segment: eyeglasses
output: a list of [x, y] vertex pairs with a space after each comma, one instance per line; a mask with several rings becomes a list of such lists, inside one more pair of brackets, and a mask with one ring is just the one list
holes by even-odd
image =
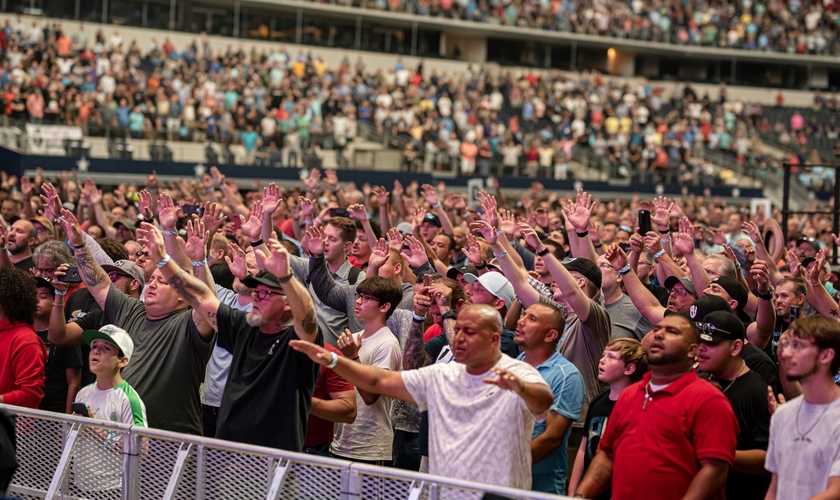
[[108, 273], [108, 276], [111, 282], [115, 282], [120, 278], [135, 279], [125, 274], [124, 274], [116, 272], [117, 271], [113, 271]]
[[149, 252], [147, 251], [139, 251], [135, 253], [135, 258], [138, 258], [143, 257], [148, 258], [149, 256]]
[[255, 296], [259, 301], [265, 300], [269, 295], [273, 295], [280, 296], [284, 298], [286, 297], [286, 293], [272, 291], [263, 289], [262, 290], [258, 289], [253, 289], [250, 293], [253, 297]]
[[681, 296], [684, 297], [692, 294], [685, 289], [683, 288], [673, 288], [668, 292], [671, 293], [676, 293]]
[[697, 322], [696, 325], [701, 334], [706, 334], [711, 335], [717, 332], [725, 335], [734, 336], [731, 332], [718, 328], [714, 325], [710, 323], [702, 322]]
[[371, 301], [375, 301], [379, 304], [380, 300], [374, 297], [369, 295], [356, 293], [355, 296], [356, 301], [360, 301], [361, 300], [362, 305]]

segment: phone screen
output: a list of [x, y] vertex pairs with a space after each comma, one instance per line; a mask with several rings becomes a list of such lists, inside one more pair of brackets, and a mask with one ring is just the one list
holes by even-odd
[[75, 402], [71, 404], [74, 414], [86, 417], [90, 417], [87, 406], [83, 403]]

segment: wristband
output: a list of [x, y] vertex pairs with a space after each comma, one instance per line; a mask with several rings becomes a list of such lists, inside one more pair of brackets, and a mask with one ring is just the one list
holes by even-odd
[[475, 266], [477, 270], [481, 270], [486, 269], [487, 265], [487, 264], [486, 260], [482, 260], [482, 264], [478, 266]]
[[337, 365], [339, 357], [338, 356], [335, 352], [330, 352], [332, 359], [330, 363], [325, 366], [330, 369], [331, 369], [335, 367]]
[[291, 271], [286, 277], [282, 278], [277, 277], [277, 281], [282, 284], [288, 283], [292, 278], [294, 275]]
[[164, 235], [172, 236], [176, 236], [178, 233], [179, 232], [175, 230], [169, 231], [165, 230], [163, 231]]
[[670, 241], [671, 240], [670, 237], [666, 237], [668, 238], [660, 238], [660, 242], [662, 243], [666, 243]]
[[465, 219], [469, 217], [471, 212], [467, 211], [460, 216]]
[[426, 318], [426, 316], [418, 316], [417, 314], [413, 314], [413, 321], [420, 323], [425, 322]]
[[250, 241], [251, 246], [253, 247], [257, 247], [263, 244], [264, 242], [264, 241], [261, 237], [259, 240], [255, 241]]
[[304, 224], [307, 226], [310, 226], [314, 223], [310, 220], [306, 220]]
[[77, 246], [68, 241], [68, 245], [75, 251], [76, 250], [80, 250], [85, 248], [85, 244], [84, 242], [80, 245]]
[[589, 231], [588, 230], [584, 232], [576, 232], [576, 235], [579, 237], [585, 237], [589, 235]]
[[549, 253], [549, 249], [548, 247], [544, 247], [544, 249], [536, 253], [537, 256], [543, 257]]
[[51, 305], [54, 307], [62, 307], [65, 305], [62, 303], [55, 302]]
[[67, 292], [62, 292], [57, 289], [54, 290], [55, 294], [55, 295], [62, 296], [62, 297], [66, 295]]
[[191, 261], [192, 267], [202, 267], [206, 265], [208, 261], [205, 257], [205, 259], [201, 261]]
[[670, 227], [669, 229], [663, 230], [660, 229], [659, 232], [661, 234], [670, 234]]
[[436, 203], [432, 205], [433, 210], [434, 209], [438, 209], [441, 206], [440, 203]]
[[761, 294], [757, 288], [754, 294], [755, 294], [757, 298], [764, 300], [772, 300], [774, 293], [774, 289], [771, 287], [767, 294]]
[[497, 237], [500, 236], [504, 235], [504, 231], [503, 229], [499, 229], [496, 231]]
[[500, 260], [508, 255], [508, 251], [506, 250], [500, 255], [495, 255], [494, 253], [494, 257], [498, 260]]
[[665, 254], [665, 250], [663, 249], [654, 254], [654, 260], [656, 260], [660, 257]]
[[628, 264], [624, 266], [624, 267], [617, 271], [618, 276], [623, 276], [630, 272], [632, 268], [630, 264]]
[[158, 269], [162, 269], [170, 260], [170, 255], [166, 254], [162, 260], [160, 261], [162, 262], [157, 263], [156, 266]]

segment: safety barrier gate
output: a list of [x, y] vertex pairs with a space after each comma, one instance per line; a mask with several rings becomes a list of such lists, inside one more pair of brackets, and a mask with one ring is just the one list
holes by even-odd
[[397, 469], [372, 466], [328, 458], [152, 429], [142, 428], [93, 419], [0, 405], [4, 409], [16, 415], [18, 468], [8, 492], [11, 497], [23, 499], [122, 500], [182, 499], [199, 500], [266, 500], [289, 499], [325, 500], [398, 500], [479, 500], [489, 493], [510, 499], [535, 500], [568, 498], [553, 495], [486, 485]]

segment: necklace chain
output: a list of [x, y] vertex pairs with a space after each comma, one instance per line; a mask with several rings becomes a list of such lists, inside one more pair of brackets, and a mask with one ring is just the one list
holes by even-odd
[[830, 401], [825, 406], [819, 416], [804, 434], [799, 429], [799, 419], [802, 407], [806, 404], [803, 398], [801, 406], [797, 411], [797, 415], [795, 424], [796, 426], [796, 431], [799, 437], [794, 440], [794, 442], [805, 441], [812, 442], [807, 436], [816, 426], [827, 411], [830, 406], [835, 400], [839, 392], [840, 394], [840, 388], [836, 388]]
[[746, 367], [746, 364], [744, 360], [742, 366], [734, 379], [728, 384], [726, 388], [721, 391], [724, 395], [734, 384], [741, 375]]

